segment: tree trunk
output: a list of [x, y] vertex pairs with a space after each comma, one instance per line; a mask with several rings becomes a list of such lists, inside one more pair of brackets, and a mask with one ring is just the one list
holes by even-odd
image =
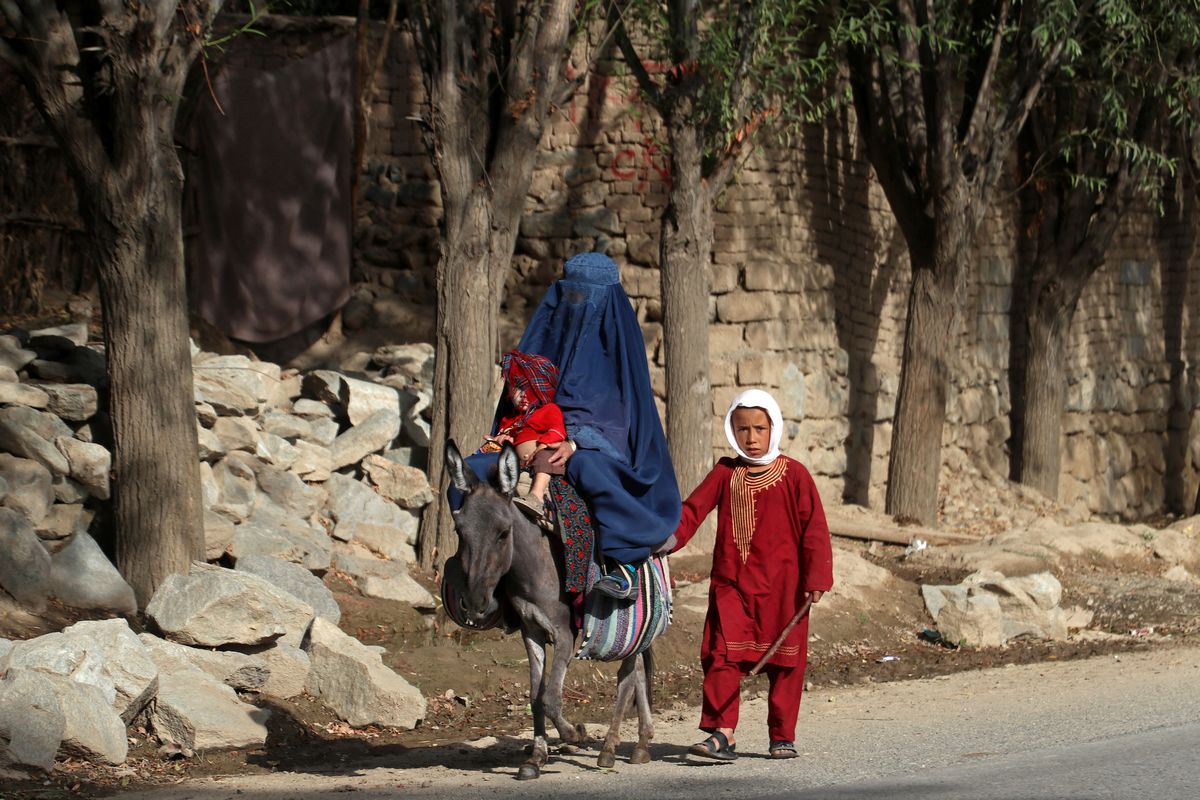
[[713, 232], [712, 201], [701, 173], [701, 154], [696, 131], [685, 113], [676, 113], [668, 123], [672, 155], [672, 181], [661, 227], [660, 258], [667, 397], [667, 438], [681, 492], [686, 496], [706, 475], [712, 463], [712, 401], [709, 374], [708, 309]]
[[435, 403], [429, 459], [429, 477], [438, 492], [438, 501], [429, 505], [425, 522], [431, 522], [432, 537], [423, 531], [420, 554], [422, 567], [438, 567], [457, 550], [457, 538], [441, 498], [448, 482], [444, 470], [444, 443], [453, 439], [464, 453], [473, 452], [490, 426], [494, 410], [488, 403], [498, 349], [499, 298], [496, 294], [489, 243], [489, 199], [480, 189], [472, 192], [460, 213], [447, 212], [449, 223], [437, 272], [438, 308], [434, 396], [445, 400]]
[[957, 311], [953, 290], [942, 283], [931, 269], [914, 269], [908, 307], [908, 319], [889, 463], [886, 509], [887, 513], [899, 518], [916, 520], [924, 525], [935, 526], [937, 521], [937, 493], [949, 371], [949, 345], [957, 329]]
[[[192, 561], [204, 559], [198, 450], [181, 231], [182, 172], [169, 135], [138, 137], [142, 153], [131, 158], [132, 170], [114, 174], [101, 185], [99, 202], [82, 204], [94, 237], [105, 332], [110, 414], [113, 432], [112, 476], [117, 568], [133, 588], [142, 607], [167, 575], [187, 572]], [[171, 129], [172, 118], [159, 121], [164, 130]]]
[[1020, 427], [1020, 453], [1018, 481], [1037, 490], [1057, 501], [1061, 461], [1062, 418], [1065, 406], [1065, 372], [1066, 338], [1072, 321], [1078, 295], [1056, 280], [1034, 280], [1025, 321], [1026, 342]]

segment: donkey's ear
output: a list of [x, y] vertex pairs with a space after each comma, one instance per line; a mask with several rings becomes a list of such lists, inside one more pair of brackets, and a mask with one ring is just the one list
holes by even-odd
[[505, 444], [498, 461], [497, 484], [499, 491], [510, 498], [515, 494], [520, 473], [518, 457], [515, 449], [510, 445]]
[[471, 488], [478, 480], [473, 471], [465, 463], [453, 439], [447, 441], [445, 451], [445, 458], [446, 468], [451, 478], [453, 485], [462, 492], [469, 492]]

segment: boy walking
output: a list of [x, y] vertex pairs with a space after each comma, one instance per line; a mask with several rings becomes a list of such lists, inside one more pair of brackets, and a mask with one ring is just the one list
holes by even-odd
[[[701, 648], [704, 683], [700, 729], [711, 735], [690, 748], [691, 753], [727, 761], [737, 758], [734, 732], [738, 721], [741, 680], [768, 650], [808, 596], [815, 604], [833, 584], [830, 536], [818, 492], [808, 471], [798, 462], [779, 453], [783, 422], [778, 404], [768, 392], [752, 388], [735, 398], [725, 418], [726, 434], [738, 458], [722, 458], [685, 501], [673, 551], [683, 548], [712, 509], [717, 508], [717, 536], [714, 550], [708, 610]], [[807, 658], [808, 617], [795, 626], [763, 669], [769, 677], [768, 720], [771, 757], [795, 758], [795, 732]]]

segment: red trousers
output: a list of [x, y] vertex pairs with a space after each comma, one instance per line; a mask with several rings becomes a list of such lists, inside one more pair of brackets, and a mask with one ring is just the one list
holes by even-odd
[[[728, 661], [722, 652], [708, 654], [701, 660], [704, 672], [702, 713], [699, 728], [709, 733], [719, 728], [736, 729], [739, 717], [741, 680], [753, 667], [753, 663], [742, 661]], [[767, 664], [763, 668], [769, 679], [768, 706], [768, 730], [771, 741], [795, 741], [795, 732], [804, 681], [805, 669], [803, 664], [793, 667], [783, 667]]]

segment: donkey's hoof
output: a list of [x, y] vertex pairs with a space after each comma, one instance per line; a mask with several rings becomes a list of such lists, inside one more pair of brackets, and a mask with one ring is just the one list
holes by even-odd
[[652, 758], [648, 749], [641, 747], [635, 747], [631, 753], [629, 760], [629, 764], [643, 764], [651, 762]]
[[532, 743], [524, 745], [523, 751], [527, 755], [532, 754], [534, 746]]
[[582, 723], [576, 723], [575, 728], [576, 737], [575, 742], [581, 745], [588, 742], [590, 738], [585, 725]]
[[531, 764], [524, 764], [518, 769], [517, 780], [530, 780], [540, 778], [540, 769], [537, 765]]
[[606, 750], [602, 750], [597, 759], [597, 766], [603, 768], [613, 768], [615, 765], [615, 755], [613, 752]]

